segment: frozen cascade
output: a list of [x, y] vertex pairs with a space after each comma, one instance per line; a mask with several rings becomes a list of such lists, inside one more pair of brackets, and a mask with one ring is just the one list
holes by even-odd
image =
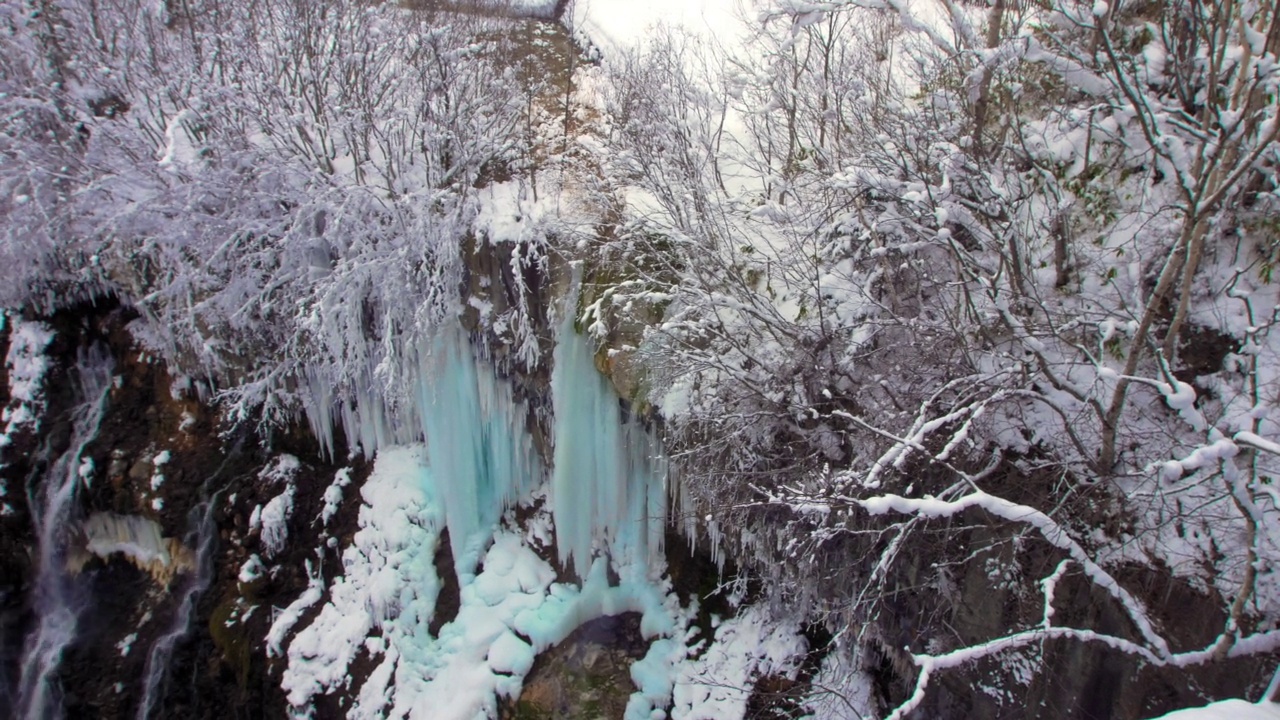
[[[641, 632], [655, 642], [632, 673], [640, 689], [629, 701], [626, 718], [647, 718], [670, 702], [675, 662], [684, 657], [683, 632], [688, 619], [662, 573], [666, 504], [666, 462], [657, 438], [627, 414], [609, 382], [595, 369], [590, 341], [574, 332], [571, 316], [559, 330], [551, 382], [555, 469], [545, 473], [528, 427], [529, 411], [487, 361], [477, 357], [461, 329], [443, 333], [389, 370], [395, 382], [371, 372], [364, 392], [346, 400], [327, 383], [313, 383], [308, 414], [319, 439], [331, 453], [335, 447], [333, 432], [340, 426], [354, 452], [376, 453], [374, 470], [361, 488], [360, 530], [342, 556], [343, 573], [285, 612], [280, 638], [301, 620], [300, 610], [325, 599], [324, 604], [287, 646], [288, 665], [282, 685], [297, 716], [311, 714], [313, 699], [348, 682], [350, 666], [363, 646], [382, 657], [351, 709], [350, 717], [428, 717], [454, 720], [497, 715], [498, 697], [516, 698], [537, 654], [564, 640], [583, 623], [605, 615], [641, 612]], [[548, 503], [531, 506], [534, 527], [553, 527], [560, 563], [582, 579], [578, 584], [557, 582], [558, 571], [534, 549], [547, 546], [502, 523], [502, 511], [545, 487]], [[447, 528], [453, 549], [462, 607], [434, 636], [427, 632], [441, 585], [433, 560], [441, 532]], [[380, 390], [395, 387], [394, 399]]]
[[24, 649], [18, 695], [19, 717], [41, 719], [62, 717], [62, 709], [55, 675], [64, 650], [74, 638], [80, 608], [74, 578], [66, 572], [67, 530], [73, 526], [82, 452], [96, 434], [107, 403], [113, 365], [107, 349], [96, 345], [79, 353], [76, 366], [80, 404], [72, 413], [72, 435], [68, 449], [49, 468], [41, 485], [27, 488], [39, 545], [38, 570], [33, 606], [37, 615], [36, 626]]
[[476, 357], [461, 329], [441, 333], [407, 350], [407, 387], [394, 404], [389, 402], [372, 372], [351, 401], [335, 395], [332, 383], [317, 377], [308, 379], [309, 397], [305, 407], [313, 431], [329, 455], [334, 453], [334, 425], [341, 425], [349, 446], [371, 456], [380, 448], [426, 441], [433, 491], [443, 507], [458, 571], [465, 574], [473, 568], [503, 510], [535, 485], [544, 473], [526, 426], [527, 407], [514, 399], [507, 383], [499, 379], [491, 366]]
[[591, 566], [593, 542], [600, 539], [617, 565], [641, 576], [661, 549], [666, 517], [667, 465], [658, 440], [627, 413], [607, 379], [596, 370], [592, 349], [587, 339], [575, 332], [573, 312], [567, 312], [558, 333], [551, 384], [555, 419], [554, 442], [554, 468], [551, 480], [551, 498], [559, 561], [584, 575]]
[[[528, 412], [488, 363], [476, 357], [465, 334], [456, 328], [404, 348], [399, 370], [401, 392], [389, 399], [379, 372], [369, 371], [348, 397], [338, 394], [333, 381], [317, 375], [307, 377], [304, 407], [313, 431], [329, 455], [335, 452], [335, 430], [341, 426], [349, 448], [371, 456], [380, 448], [425, 441], [434, 487], [444, 510], [457, 566], [462, 574], [474, 567], [491, 528], [505, 508], [536, 485], [544, 474], [526, 425]], [[560, 561], [586, 573], [596, 540], [621, 565], [643, 572], [649, 558], [661, 549], [666, 513], [666, 463], [658, 440], [639, 423], [627, 417], [611, 385], [595, 368], [589, 341], [574, 331], [572, 313], [568, 313], [558, 332], [552, 379], [555, 450], [550, 493]]]
[[478, 362], [461, 334], [453, 334], [434, 354], [435, 367], [423, 367], [421, 377], [431, 377], [433, 382], [418, 382], [419, 407], [424, 409], [422, 420], [432, 478], [444, 509], [457, 567], [461, 573], [473, 568], [504, 509], [533, 487], [543, 473], [526, 426], [527, 408], [513, 399], [508, 384], [498, 379], [488, 363]]

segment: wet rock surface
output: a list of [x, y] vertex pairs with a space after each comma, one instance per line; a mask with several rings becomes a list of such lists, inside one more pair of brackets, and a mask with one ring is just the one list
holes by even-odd
[[[327, 548], [312, 526], [335, 468], [317, 456], [314, 444], [298, 433], [265, 438], [220, 426], [189, 380], [174, 377], [133, 343], [126, 328], [133, 316], [126, 310], [109, 305], [67, 311], [45, 321], [57, 332], [46, 353], [50, 364], [38, 432], [12, 433], [1, 470], [11, 491], [6, 499], [13, 510], [0, 518], [0, 631], [5, 691], [0, 706], [14, 708], [24, 640], [33, 628], [34, 526], [24, 489], [39, 487], [50, 458], [67, 449], [77, 351], [94, 343], [105, 345], [116, 362], [105, 415], [82, 457], [88, 460], [72, 525], [65, 530], [69, 564], [83, 595], [75, 639], [65, 652], [56, 674], [66, 717], [135, 717], [142, 701], [152, 649], [159, 637], [174, 632], [183, 595], [201, 580], [184, 632], [161, 663], [150, 717], [226, 718], [283, 717], [285, 704], [261, 648], [273, 605], [285, 605], [307, 584], [301, 554], [314, 559], [314, 547]], [[307, 458], [299, 483], [292, 529], [304, 540], [281, 556], [266, 581], [244, 593], [238, 578], [241, 565], [261, 540], [247, 531], [246, 519], [260, 497], [273, 491], [261, 477], [261, 469], [287, 449]], [[342, 542], [354, 532], [354, 508], [340, 507], [326, 530]], [[150, 551], [139, 537], [160, 536], [169, 556], [142, 563], [137, 554]], [[198, 512], [206, 498], [214, 503], [212, 537], [197, 536]], [[88, 544], [112, 534], [133, 552], [91, 552]], [[261, 607], [242, 628], [226, 622], [235, 605]], [[208, 548], [198, 579], [196, 554], [203, 541]]]
[[503, 717], [512, 720], [604, 720], [622, 717], [630, 696], [636, 689], [630, 675], [630, 666], [647, 652], [649, 644], [640, 633], [640, 615], [635, 612], [605, 617], [584, 624], [562, 642], [538, 656], [518, 699], [504, 708]]

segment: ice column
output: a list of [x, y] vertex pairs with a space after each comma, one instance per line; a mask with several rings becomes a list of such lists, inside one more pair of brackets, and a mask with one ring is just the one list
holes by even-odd
[[532, 487], [543, 472], [526, 426], [527, 408], [514, 400], [508, 384], [497, 377], [490, 364], [477, 359], [461, 331], [441, 334], [431, 355], [421, 357], [418, 405], [434, 488], [443, 504], [458, 572], [470, 573], [503, 510]]
[[610, 383], [595, 368], [591, 344], [575, 331], [571, 310], [559, 328], [554, 360], [552, 383], [554, 417], [554, 468], [551, 481], [551, 497], [559, 560], [584, 577], [591, 564], [593, 544], [610, 554], [618, 566], [642, 573], [661, 548], [666, 512], [666, 463], [657, 439], [626, 414]]
[[[334, 430], [340, 425], [351, 448], [371, 457], [380, 447], [426, 441], [432, 493], [442, 503], [459, 574], [471, 572], [500, 513], [543, 478], [543, 469], [526, 426], [528, 408], [514, 399], [509, 384], [497, 376], [490, 363], [476, 357], [465, 333], [458, 328], [445, 330], [404, 349], [397, 362], [407, 383], [390, 403], [374, 371], [368, 371], [352, 393], [335, 393], [333, 382], [316, 373], [303, 378], [305, 408], [314, 432], [330, 456], [334, 450]], [[591, 344], [575, 332], [570, 312], [558, 332], [552, 381], [554, 417], [554, 469], [551, 479], [551, 497], [560, 561], [585, 576], [595, 547], [609, 554], [620, 568], [632, 567], [642, 574], [661, 546], [666, 512], [666, 465], [658, 439], [626, 414], [608, 381], [595, 369]]]
[[459, 573], [470, 573], [491, 527], [506, 507], [534, 485], [543, 472], [526, 426], [527, 406], [514, 400], [508, 383], [498, 377], [490, 364], [476, 357], [462, 328], [447, 328], [407, 346], [394, 361], [406, 383], [398, 388], [392, 404], [374, 370], [365, 371], [349, 394], [334, 392], [334, 383], [318, 373], [304, 377], [304, 407], [313, 431], [328, 455], [333, 456], [335, 426], [341, 426], [350, 448], [371, 458], [380, 448], [426, 441], [432, 495], [442, 502]]

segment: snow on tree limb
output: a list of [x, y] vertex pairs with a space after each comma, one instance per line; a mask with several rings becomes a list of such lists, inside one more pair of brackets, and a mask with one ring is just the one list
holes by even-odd
[[914, 514], [930, 518], [952, 517], [970, 508], [978, 508], [998, 517], [1035, 528], [1044, 539], [1054, 546], [1067, 552], [1071, 559], [1078, 563], [1087, 577], [1118, 601], [1151, 649], [1154, 657], [1165, 658], [1171, 656], [1167, 642], [1156, 630], [1143, 604], [1124, 588], [1092, 559], [1087, 551], [1072, 538], [1067, 531], [1046, 514], [1029, 506], [1017, 504], [978, 490], [951, 501], [928, 498], [909, 498], [896, 495], [885, 495], [862, 499], [847, 498], [849, 502], [857, 505], [873, 515], [881, 515], [889, 513]]

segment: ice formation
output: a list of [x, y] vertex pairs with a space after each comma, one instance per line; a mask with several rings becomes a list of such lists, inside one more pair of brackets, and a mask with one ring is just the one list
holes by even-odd
[[[460, 608], [433, 638], [427, 629], [437, 611], [436, 599], [442, 585], [432, 560], [445, 522], [427, 448], [416, 446], [386, 448], [378, 454], [373, 472], [361, 488], [360, 529], [342, 556], [343, 574], [321, 589], [322, 578], [314, 573], [308, 589], [276, 622], [294, 625], [303, 608], [324, 597], [325, 602], [312, 621], [297, 633], [284, 651], [289, 660], [282, 684], [294, 709], [304, 715], [315, 696], [348, 686], [350, 664], [364, 648], [378, 664], [360, 689], [348, 717], [429, 718], [448, 720], [496, 716], [499, 697], [516, 697], [536, 654], [563, 640], [581, 624], [601, 616], [629, 612], [643, 613], [642, 632], [656, 642], [632, 675], [640, 688], [629, 704], [627, 718], [646, 718], [667, 704], [676, 675], [673, 664], [684, 657], [684, 635], [690, 616], [663, 582], [647, 578], [610, 586], [604, 558], [592, 562], [581, 585], [556, 582], [557, 572], [521, 533], [513, 532], [508, 523], [488, 528], [480, 572], [460, 578]], [[270, 652], [281, 653], [286, 630], [272, 628]]]
[[[327, 580], [308, 562], [309, 587], [277, 618], [268, 636], [268, 653], [288, 658], [282, 684], [295, 715], [307, 717], [317, 696], [345, 690], [353, 696], [348, 718], [431, 718], [435, 720], [467, 720], [499, 716], [499, 699], [518, 697], [536, 656], [566, 638], [586, 621], [632, 611], [641, 614], [641, 634], [651, 642], [648, 652], [631, 666], [631, 678], [637, 689], [629, 698], [624, 717], [628, 720], [721, 718], [742, 714], [754, 679], [767, 673], [794, 677], [807, 646], [795, 622], [778, 622], [759, 607], [720, 624], [714, 637], [697, 642], [696, 605], [683, 606], [665, 577], [615, 563], [619, 578], [611, 582], [608, 558], [598, 557], [585, 564], [581, 582], [558, 582], [556, 569], [545, 558], [549, 538], [537, 530], [550, 521], [540, 488], [526, 496], [518, 526], [511, 511], [490, 528], [477, 572], [460, 578], [459, 608], [434, 636], [428, 630], [438, 614], [437, 600], [443, 584], [433, 560], [446, 522], [426, 446], [416, 445], [381, 449], [368, 479], [360, 486], [359, 530], [343, 553], [341, 574]], [[352, 663], [364, 652], [375, 664], [359, 688], [353, 688]], [[304, 624], [304, 610], [316, 605], [320, 608]]]
[[162, 537], [160, 526], [152, 519], [134, 515], [122, 515], [106, 512], [91, 513], [80, 528], [86, 542], [82, 553], [78, 547], [69, 549], [67, 560], [68, 570], [79, 573], [91, 555], [106, 559], [117, 553], [151, 576], [159, 583], [167, 586], [177, 573], [190, 572], [195, 568], [195, 554], [178, 539]]
[[594, 540], [607, 544], [610, 555], [624, 565], [640, 569], [660, 551], [666, 516], [666, 465], [658, 440], [632, 417], [625, 418], [618, 398], [607, 380], [596, 369], [590, 343], [574, 331], [574, 314], [567, 312], [558, 333], [552, 382], [555, 429], [554, 467], [551, 478], [551, 497], [560, 563], [584, 572], [589, 568]]
[[[352, 400], [341, 399], [327, 382], [311, 382], [307, 412], [316, 435], [332, 455], [335, 427], [342, 427], [350, 448], [376, 455], [375, 470], [361, 488], [360, 530], [343, 556], [343, 574], [327, 584], [316, 572], [297, 609], [325, 600], [317, 617], [285, 646], [285, 635], [301, 615], [291, 605], [279, 632], [272, 631], [272, 651], [289, 657], [284, 686], [295, 709], [306, 708], [314, 695], [329, 692], [347, 683], [347, 667], [362, 647], [380, 660], [362, 691], [351, 715], [466, 717], [494, 713], [498, 696], [515, 697], [535, 655], [595, 617], [631, 611], [644, 613], [643, 632], [656, 641], [632, 674], [641, 690], [633, 696], [627, 717], [644, 717], [669, 703], [677, 661], [684, 659], [684, 612], [659, 576], [666, 505], [665, 463], [658, 439], [628, 415], [607, 380], [595, 370], [590, 342], [575, 332], [568, 312], [557, 337], [551, 386], [554, 414], [554, 470], [545, 474], [528, 429], [529, 412], [487, 362], [476, 357], [462, 331], [444, 332], [411, 351], [406, 393], [390, 400], [372, 380]], [[556, 583], [556, 570], [532, 549], [546, 544], [546, 533], [518, 534], [501, 518], [515, 502], [546, 496], [547, 502], [530, 526], [553, 525], [560, 562], [583, 578], [580, 586]], [[432, 638], [426, 631], [441, 583], [432, 558], [447, 528], [462, 596], [458, 615]], [[391, 682], [397, 690], [389, 708], [383, 688]], [[610, 584], [609, 564], [618, 571], [616, 584]]]
[[349, 447], [373, 456], [380, 448], [426, 442], [431, 459], [433, 490], [445, 512], [456, 562], [462, 572], [474, 564], [482, 548], [475, 544], [485, 538], [505, 507], [533, 485], [543, 473], [526, 426], [527, 408], [513, 398], [510, 390], [488, 363], [476, 358], [462, 330], [450, 330], [408, 348], [400, 371], [408, 378], [406, 391], [389, 401], [373, 373], [357, 386], [361, 389], [350, 399], [335, 395], [332, 383], [320, 377], [311, 377], [305, 410], [314, 433], [331, 456], [335, 448], [335, 426], [341, 426]]
[[[335, 393], [333, 383], [318, 376], [309, 377], [305, 408], [313, 430], [330, 456], [335, 452], [335, 428], [341, 427], [349, 447], [371, 455], [381, 448], [426, 442], [432, 489], [443, 510], [457, 566], [464, 575], [474, 566], [503, 510], [538, 485], [545, 474], [527, 427], [529, 412], [487, 362], [476, 356], [462, 330], [449, 330], [409, 348], [399, 370], [408, 388], [398, 397], [388, 397], [372, 372], [350, 399]], [[628, 567], [640, 568], [660, 550], [666, 511], [665, 463], [658, 440], [637, 422], [627, 418], [607, 380], [596, 371], [589, 342], [573, 330], [571, 313], [567, 313], [559, 334], [552, 380], [555, 451], [550, 490], [560, 562], [585, 574], [596, 545]]]
[[476, 359], [461, 332], [444, 336], [433, 356], [436, 365], [422, 367], [426, 382], [420, 382], [418, 399], [432, 480], [445, 514], [457, 567], [461, 573], [472, 567], [504, 509], [535, 485], [542, 472], [526, 423], [527, 408], [514, 400], [507, 384], [499, 379], [487, 363]]

